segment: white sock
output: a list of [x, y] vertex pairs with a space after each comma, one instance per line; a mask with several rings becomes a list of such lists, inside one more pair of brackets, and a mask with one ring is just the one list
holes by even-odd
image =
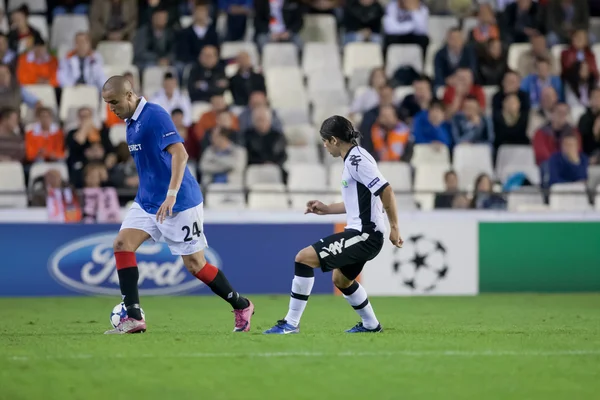
[[312, 290], [314, 283], [314, 277], [306, 277], [294, 276], [292, 284], [292, 291], [289, 304], [289, 310], [285, 318], [288, 323], [298, 328], [301, 317], [307, 304], [308, 298]]
[[355, 291], [348, 295], [344, 294], [344, 296], [348, 302], [355, 310], [361, 318], [364, 327], [368, 329], [374, 329], [380, 324], [376, 317], [373, 310], [372, 306], [369, 301], [367, 294], [364, 288], [357, 281], [356, 283], [357, 287]]

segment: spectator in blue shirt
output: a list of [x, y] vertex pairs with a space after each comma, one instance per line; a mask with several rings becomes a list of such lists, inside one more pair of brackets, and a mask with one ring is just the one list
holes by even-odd
[[521, 85], [521, 89], [529, 94], [530, 101], [530, 105], [536, 108], [540, 106], [542, 90], [549, 85], [554, 88], [559, 97], [559, 102], [564, 102], [564, 96], [563, 87], [560, 77], [551, 74], [551, 67], [549, 61], [546, 59], [536, 59], [536, 73], [529, 75], [522, 80]]
[[247, 17], [251, 14], [253, 7], [253, 0], [218, 0], [218, 8], [220, 12], [226, 13], [227, 17], [227, 26], [226, 41], [243, 41], [245, 35], [247, 24]]
[[450, 125], [445, 120], [445, 109], [444, 105], [441, 101], [435, 100], [431, 103], [429, 110], [425, 110], [418, 113], [414, 118], [413, 131], [414, 144], [435, 144], [444, 145], [451, 149], [452, 145], [452, 139]]
[[479, 103], [476, 97], [472, 96], [468, 96], [465, 100], [461, 111], [454, 116], [452, 120], [452, 131], [454, 144], [459, 144], [463, 142], [477, 144], [492, 144], [494, 141], [494, 134], [493, 125], [489, 117], [482, 113]]
[[588, 158], [585, 154], [579, 152], [579, 141], [575, 135], [569, 135], [562, 138], [561, 145], [561, 151], [553, 154], [548, 161], [548, 186], [559, 183], [568, 183], [583, 182], [587, 181], [587, 172], [589, 163]]
[[460, 68], [466, 68], [476, 72], [477, 68], [477, 62], [475, 53], [470, 46], [466, 45], [464, 36], [460, 28], [451, 28], [448, 33], [447, 44], [437, 52], [434, 62], [435, 74], [434, 89], [447, 84], [447, 79], [451, 76]]

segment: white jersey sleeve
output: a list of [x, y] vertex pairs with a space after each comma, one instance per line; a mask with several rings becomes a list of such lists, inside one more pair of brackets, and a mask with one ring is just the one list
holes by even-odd
[[379, 170], [375, 161], [366, 151], [362, 151], [357, 148], [354, 148], [348, 159], [348, 170], [352, 178], [369, 189], [372, 194], [378, 197], [389, 184], [387, 180], [383, 176]]

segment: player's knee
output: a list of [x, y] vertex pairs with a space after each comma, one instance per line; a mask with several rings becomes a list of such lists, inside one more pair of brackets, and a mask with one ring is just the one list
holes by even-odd
[[126, 240], [120, 236], [118, 236], [113, 243], [113, 248], [114, 252], [133, 251], [133, 250], [129, 248], [131, 246], [128, 246]]
[[295, 258], [295, 262], [310, 266], [314, 268], [318, 266], [319, 262], [315, 252], [312, 247], [306, 247], [298, 252]]
[[202, 256], [198, 255], [193, 255], [189, 256], [184, 256], [183, 258], [185, 267], [192, 275], [196, 275], [207, 263], [203, 255]]

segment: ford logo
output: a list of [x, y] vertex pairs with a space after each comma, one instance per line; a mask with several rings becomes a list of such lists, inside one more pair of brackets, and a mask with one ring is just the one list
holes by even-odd
[[[69, 242], [54, 252], [50, 257], [48, 266], [51, 276], [58, 282], [68, 288], [87, 294], [120, 295], [119, 283], [114, 255], [112, 248], [116, 233], [107, 233], [88, 236]], [[142, 244], [136, 253], [139, 271], [139, 289], [141, 295], [171, 295], [189, 292], [205, 285], [187, 271], [180, 256], [173, 256], [165, 243], [157, 243], [149, 241]], [[206, 248], [205, 252], [206, 260], [221, 270], [221, 259], [212, 249]]]

